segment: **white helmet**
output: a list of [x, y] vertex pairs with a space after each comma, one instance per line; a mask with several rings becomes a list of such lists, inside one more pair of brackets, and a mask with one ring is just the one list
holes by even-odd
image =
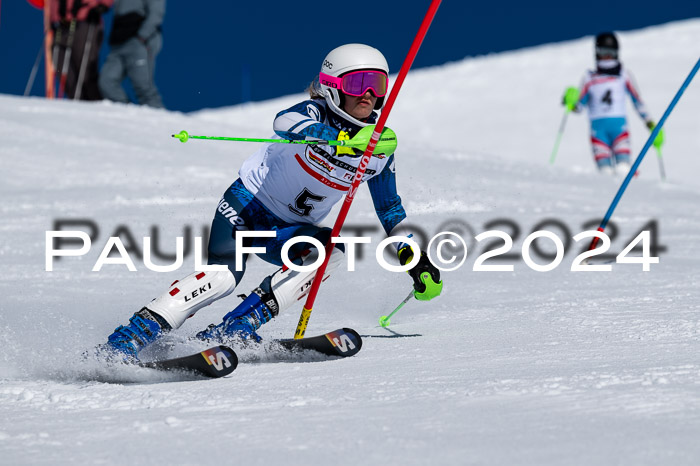
[[[351, 71], [371, 69], [382, 71], [388, 75], [389, 69], [386, 59], [380, 51], [372, 47], [361, 44], [346, 44], [332, 50], [326, 57], [322, 65], [321, 72], [330, 76], [338, 78]], [[364, 127], [365, 123], [360, 122], [342, 110], [344, 99], [341, 89], [332, 87], [320, 80], [320, 85], [327, 103], [337, 114]], [[377, 98], [374, 109], [379, 110], [384, 106], [384, 96]]]

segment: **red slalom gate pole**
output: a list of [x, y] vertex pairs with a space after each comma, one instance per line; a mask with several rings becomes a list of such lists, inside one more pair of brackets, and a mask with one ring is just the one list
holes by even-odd
[[354, 178], [346, 196], [331, 233], [331, 238], [326, 246], [326, 256], [322, 265], [318, 268], [297, 326], [294, 338], [299, 339], [304, 336], [317, 294], [334, 247], [333, 238], [338, 237], [352, 202], [371, 158], [372, 154], [384, 128], [384, 126], [407, 74], [420, 48], [435, 15], [442, 0], [433, 0], [423, 20], [399, 72], [398, 76], [377, 123], [369, 143], [360, 162]]

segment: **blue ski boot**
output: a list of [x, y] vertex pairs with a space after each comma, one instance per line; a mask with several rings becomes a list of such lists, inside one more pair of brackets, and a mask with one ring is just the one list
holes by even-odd
[[145, 347], [158, 339], [163, 334], [171, 330], [171, 326], [160, 316], [156, 314], [144, 307], [130, 318], [128, 326], [119, 326], [108, 338], [108, 343], [98, 346], [98, 353], [104, 354], [107, 358], [121, 360], [125, 362], [138, 362], [138, 352]]
[[259, 343], [263, 340], [256, 332], [262, 325], [278, 315], [279, 307], [273, 293], [263, 291], [262, 288], [257, 288], [236, 308], [224, 316], [222, 323], [216, 325], [212, 324], [206, 329], [198, 333], [196, 337], [203, 340], [224, 340], [228, 339], [251, 340]]

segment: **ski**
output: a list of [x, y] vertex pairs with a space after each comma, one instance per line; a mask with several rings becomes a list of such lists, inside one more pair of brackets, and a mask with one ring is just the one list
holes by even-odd
[[220, 345], [208, 349], [198, 353], [186, 356], [163, 360], [139, 363], [138, 365], [142, 367], [165, 371], [174, 371], [189, 372], [211, 378], [219, 378], [228, 375], [234, 371], [238, 364], [238, 358], [235, 352], [230, 348], [226, 346]]
[[330, 356], [345, 357], [349, 357], [353, 356], [359, 352], [362, 346], [362, 338], [355, 330], [348, 328], [343, 328], [320, 335], [298, 339], [287, 339], [275, 340], [274, 343], [289, 351], [294, 352], [306, 350], [312, 350]]

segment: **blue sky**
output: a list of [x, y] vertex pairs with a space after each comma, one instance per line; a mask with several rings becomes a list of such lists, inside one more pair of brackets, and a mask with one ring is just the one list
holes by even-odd
[[[393, 72], [398, 71], [430, 2], [397, 0], [338, 2], [269, 1], [263, 2], [169, 0], [164, 25], [164, 47], [157, 60], [156, 81], [168, 109], [184, 111], [232, 105], [247, 100], [263, 100], [302, 91], [317, 72], [326, 53], [336, 46], [350, 42], [368, 43], [383, 51]], [[622, 0], [595, 7], [596, 2], [523, 1], [475, 2], [444, 0], [413, 66], [424, 67], [473, 56], [593, 35], [604, 30], [629, 30], [686, 18], [700, 17], [700, 2], [688, 1], [659, 2]], [[0, 94], [22, 94], [43, 35], [42, 14], [23, 0], [6, 0], [0, 4]], [[43, 95], [41, 73], [32, 91], [32, 95]], [[109, 50], [106, 42], [102, 49], [102, 61]], [[108, 31], [112, 20], [110, 14], [105, 17]]]

